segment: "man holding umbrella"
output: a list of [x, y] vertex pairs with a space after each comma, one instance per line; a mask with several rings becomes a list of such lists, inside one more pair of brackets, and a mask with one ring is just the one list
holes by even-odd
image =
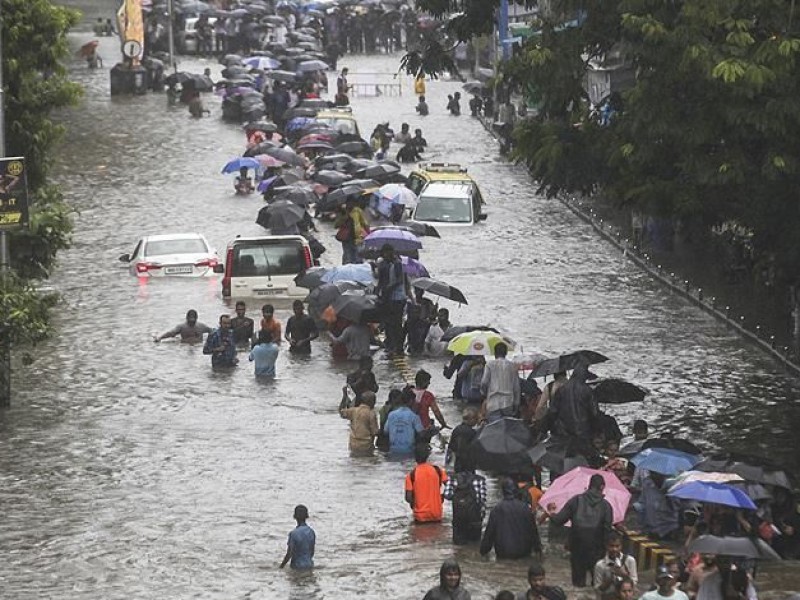
[[402, 325], [403, 313], [407, 299], [412, 299], [408, 279], [404, 273], [402, 263], [395, 253], [394, 247], [389, 244], [384, 244], [381, 249], [381, 255], [382, 259], [379, 263], [377, 269], [378, 280], [376, 292], [381, 301], [382, 319], [385, 332], [385, 349], [390, 354], [403, 354], [403, 338]]
[[498, 342], [494, 349], [495, 360], [486, 363], [481, 384], [481, 390], [485, 397], [484, 404], [484, 409], [487, 423], [509, 416], [514, 416], [519, 408], [520, 400], [520, 384], [517, 366], [506, 358], [509, 346], [502, 342]]
[[589, 490], [570, 499], [558, 513], [552, 514], [557, 506], [553, 503], [547, 504], [547, 511], [551, 521], [557, 525], [563, 525], [568, 521], [572, 521], [569, 535], [570, 559], [572, 582], [575, 587], [585, 587], [587, 571], [593, 573], [594, 566], [605, 553], [608, 539], [612, 530], [613, 516], [612, 506], [603, 496], [605, 481], [602, 475], [594, 474], [589, 481]]

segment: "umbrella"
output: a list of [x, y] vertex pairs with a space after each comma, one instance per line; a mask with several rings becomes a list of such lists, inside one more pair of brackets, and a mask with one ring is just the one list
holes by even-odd
[[407, 231], [419, 237], [429, 236], [432, 237], [440, 238], [440, 234], [436, 228], [430, 225], [412, 221], [400, 224], [382, 225], [372, 227], [372, 231], [384, 229], [393, 229]]
[[243, 60], [243, 63], [251, 68], [265, 71], [276, 69], [280, 66], [280, 61], [276, 60], [276, 59], [264, 56], [252, 56]]
[[452, 326], [445, 331], [440, 341], [443, 342], [449, 342], [457, 336], [465, 333], [477, 331], [486, 331], [500, 334], [500, 331], [494, 328], [487, 326]]
[[327, 100], [319, 98], [306, 98], [301, 101], [299, 106], [304, 108], [323, 109], [331, 107], [331, 103]]
[[594, 398], [598, 403], [615, 404], [620, 404], [638, 402], [643, 401], [648, 392], [646, 389], [621, 379], [613, 378], [602, 379], [589, 382], [589, 385], [592, 389]]
[[331, 150], [333, 147], [331, 143], [320, 140], [311, 140], [305, 143], [298, 143], [296, 147], [297, 151], [309, 150], [313, 150], [318, 151], [323, 150]]
[[462, 88], [468, 93], [479, 93], [483, 91], [486, 87], [484, 83], [477, 81], [471, 81], [463, 84]]
[[311, 142], [323, 141], [329, 144], [331, 143], [336, 134], [333, 130], [325, 130], [321, 131], [317, 131], [305, 133], [297, 142], [298, 145], [302, 145]]
[[325, 198], [324, 205], [327, 207], [332, 207], [336, 205], [345, 203], [347, 199], [353, 196], [362, 194], [369, 187], [363, 182], [368, 181], [377, 186], [376, 182], [369, 180], [353, 180], [346, 182], [343, 186], [328, 193]]
[[321, 278], [321, 281], [325, 283], [332, 283], [345, 280], [357, 282], [366, 285], [371, 285], [375, 282], [371, 266], [368, 264], [364, 263], [362, 264], [348, 264], [330, 268]]
[[410, 277], [430, 277], [429, 273], [426, 267], [418, 260], [405, 256], [400, 256], [403, 267], [403, 271]]
[[298, 63], [297, 71], [303, 72], [324, 71], [329, 69], [328, 64], [320, 60], [309, 60]]
[[370, 313], [374, 313], [378, 304], [378, 300], [377, 296], [370, 294], [366, 294], [362, 291], [356, 290], [349, 290], [342, 293], [331, 305], [332, 308], [338, 317], [344, 318], [355, 323], [359, 322], [370, 317]]
[[667, 495], [671, 497], [702, 502], [722, 505], [751, 510], [758, 508], [744, 491], [722, 483], [703, 481], [693, 481], [680, 484], [671, 488]]
[[699, 456], [667, 448], [649, 448], [644, 450], [630, 459], [633, 464], [638, 468], [659, 473], [666, 475], [674, 475], [680, 472], [690, 470], [701, 460]]
[[709, 554], [775, 561], [781, 560], [780, 556], [767, 544], [763, 540], [753, 537], [742, 537], [702, 535], [692, 542], [687, 550], [691, 553]]
[[235, 54], [226, 54], [219, 62], [225, 66], [238, 65], [242, 64], [242, 56]]
[[580, 350], [575, 352], [544, 361], [529, 375], [529, 378], [534, 378], [543, 377], [557, 373], [574, 369], [580, 365], [589, 365], [604, 362], [609, 359], [602, 354], [589, 350]]
[[383, 162], [368, 166], [355, 172], [355, 175], [362, 178], [382, 179], [400, 172], [401, 168], [393, 163]]
[[[286, 132], [296, 132], [301, 130], [308, 124], [313, 122], [313, 117], [293, 117], [286, 123], [285, 128]], [[309, 109], [295, 109], [298, 110], [311, 110]]]
[[258, 160], [250, 157], [238, 157], [228, 162], [223, 168], [221, 173], [228, 174], [236, 172], [243, 168], [252, 169], [258, 169], [261, 165]]
[[263, 154], [253, 157], [265, 168], [278, 168], [286, 164], [275, 158], [268, 155]]
[[495, 346], [500, 343], [506, 344], [509, 349], [515, 349], [516, 345], [514, 341], [500, 334], [490, 331], [481, 331], [480, 330], [460, 334], [455, 337], [448, 343], [447, 350], [455, 354], [475, 356], [488, 356], [493, 355]]
[[340, 185], [349, 179], [348, 175], [332, 170], [327, 170], [323, 169], [314, 173], [312, 176], [312, 180], [327, 186], [335, 186]]
[[373, 155], [373, 151], [369, 143], [364, 140], [351, 140], [342, 142], [335, 147], [336, 151], [347, 154], [360, 155], [366, 155], [370, 157]]
[[85, 58], [86, 57], [91, 56], [96, 49], [99, 45], [99, 40], [92, 40], [82, 45], [78, 52], [78, 55]]
[[277, 15], [268, 15], [261, 18], [261, 22], [274, 25], [282, 26], [286, 24], [284, 17]]
[[275, 81], [292, 82], [296, 80], [296, 75], [294, 72], [282, 70], [273, 70], [266, 73], [266, 77], [267, 77]]
[[[538, 443], [529, 451], [529, 455], [535, 464], [547, 469], [560, 473], [571, 470], [565, 467], [567, 450], [565, 444], [548, 439]], [[571, 465], [571, 469], [578, 465]]]
[[298, 185], [286, 185], [288, 186], [273, 187], [273, 194], [276, 199], [287, 200], [301, 207], [306, 207], [316, 202], [317, 198], [313, 191], [305, 187]]
[[518, 366], [518, 369], [524, 371], [531, 370], [542, 361], [547, 359], [546, 355], [536, 352], [527, 352], [513, 356], [511, 360]]
[[393, 203], [401, 204], [410, 208], [416, 206], [417, 200], [417, 195], [406, 186], [395, 183], [389, 183], [380, 187], [376, 194], [376, 196], [387, 199]]
[[243, 75], [249, 73], [250, 68], [243, 65], [231, 65], [223, 69], [221, 73], [223, 77], [228, 79], [232, 79], [239, 75]]
[[321, 156], [315, 159], [315, 165], [318, 170], [332, 170], [340, 172], [345, 171], [347, 166], [352, 162], [353, 158], [346, 154], [336, 153], [338, 154], [330, 154]]
[[290, 171], [286, 171], [278, 175], [262, 180], [258, 185], [257, 190], [262, 193], [267, 191], [268, 189], [273, 188], [273, 190], [277, 188], [289, 186], [297, 182], [302, 178]]
[[767, 459], [761, 457], [732, 453], [711, 456], [697, 465], [697, 470], [706, 471], [722, 471], [736, 473], [748, 481], [767, 485], [771, 485], [791, 490], [792, 484], [785, 471], [781, 470], [778, 465]]
[[386, 244], [391, 245], [397, 252], [404, 252], [421, 249], [422, 245], [421, 241], [416, 236], [409, 232], [400, 230], [391, 230], [385, 229], [372, 232], [364, 238], [364, 246], [367, 248], [380, 248]]
[[603, 493], [604, 497], [611, 505], [613, 513], [613, 523], [623, 522], [632, 495], [612, 471], [601, 471], [585, 467], [577, 467], [557, 478], [551, 485], [540, 499], [540, 505], [546, 507], [552, 503], [556, 505], [556, 509], [560, 510], [572, 498], [586, 491], [589, 486], [589, 480], [593, 475], [598, 474], [602, 476], [605, 482]]
[[276, 229], [285, 230], [295, 225], [302, 220], [305, 213], [304, 209], [296, 204], [288, 200], [278, 200], [262, 208], [259, 212], [259, 216], [256, 221], [259, 224], [270, 229]]
[[294, 282], [296, 286], [312, 290], [317, 287], [323, 284], [322, 277], [329, 269], [325, 267], [311, 267], [297, 274], [294, 279]]
[[421, 277], [416, 279], [412, 283], [413, 287], [426, 291], [432, 294], [452, 300], [461, 304], [468, 304], [464, 294], [458, 289], [444, 282], [434, 279], [426, 277]]
[[286, 163], [295, 166], [305, 166], [307, 161], [305, 157], [299, 155], [289, 148], [287, 147], [273, 147], [265, 147], [263, 153], [273, 157]]
[[763, 500], [772, 500], [773, 496], [763, 485], [756, 483], [742, 481], [740, 482], [734, 482], [730, 483], [731, 486], [746, 493], [749, 498], [755, 502]]
[[482, 469], [504, 474], [528, 474], [532, 472], [533, 463], [527, 453], [533, 442], [531, 433], [525, 422], [519, 419], [506, 417], [485, 425], [479, 432], [470, 445], [469, 449], [478, 467]]
[[244, 151], [244, 156], [249, 157], [253, 157], [265, 154], [266, 148], [274, 148], [281, 147], [280, 142], [274, 140], [265, 140], [255, 145], [248, 148]]
[[675, 450], [689, 454], [699, 455], [702, 454], [702, 450], [692, 442], [681, 438], [668, 438], [653, 438], [642, 441], [642, 445], [639, 451], [651, 448], [665, 448]]
[[325, 308], [329, 306], [346, 291], [351, 290], [363, 290], [363, 286], [356, 282], [342, 280], [332, 283], [325, 283], [311, 290], [307, 299], [310, 309], [318, 315], [322, 313]]
[[[283, 114], [282, 116], [284, 120], [289, 121], [297, 117], [307, 117], [312, 118], [316, 116], [318, 109], [307, 107], [297, 106], [288, 108]], [[313, 120], [308, 121], [304, 121], [303, 124], [310, 124]]]
[[743, 479], [738, 475], [732, 473], [716, 472], [705, 472], [693, 470], [682, 473], [674, 479], [670, 489], [673, 489], [679, 486], [696, 481], [707, 482], [726, 483], [743, 482]]
[[245, 125], [244, 125], [243, 129], [247, 132], [251, 132], [260, 131], [266, 133], [276, 133], [278, 129], [275, 123], [267, 121], [257, 121], [255, 122], [251, 122]]

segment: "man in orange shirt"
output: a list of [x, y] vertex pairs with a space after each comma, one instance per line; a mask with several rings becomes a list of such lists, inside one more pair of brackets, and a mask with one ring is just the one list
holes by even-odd
[[262, 308], [262, 313], [263, 317], [260, 322], [260, 329], [266, 330], [270, 332], [273, 340], [276, 344], [280, 344], [282, 339], [281, 333], [282, 331], [281, 322], [274, 318], [274, 307], [269, 304], [265, 304]]
[[412, 508], [415, 522], [421, 523], [442, 521], [443, 511], [442, 485], [448, 478], [444, 469], [427, 462], [430, 452], [430, 447], [426, 445], [416, 445], [415, 450], [415, 459], [417, 466], [405, 477], [405, 499]]

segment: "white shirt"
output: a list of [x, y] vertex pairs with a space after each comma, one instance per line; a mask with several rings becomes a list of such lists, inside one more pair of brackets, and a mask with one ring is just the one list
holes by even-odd
[[[600, 585], [611, 581], [613, 584], [613, 576], [611, 566], [614, 561], [606, 555], [595, 564], [594, 571], [594, 575], [595, 589], [598, 593], [598, 598], [601, 598]], [[638, 583], [638, 577], [636, 561], [634, 557], [630, 555], [623, 554], [620, 558], [620, 562], [635, 585]], [[605, 589], [602, 595], [613, 591], [613, 586]]]
[[640, 600], [688, 600], [688, 596], [683, 592], [674, 588], [671, 595], [667, 596], [662, 595], [656, 590], [651, 591], [647, 592], [640, 597]]
[[446, 352], [447, 342], [440, 342], [441, 339], [444, 334], [444, 332], [438, 323], [434, 323], [429, 329], [424, 344], [426, 352], [429, 356], [441, 356]]
[[487, 361], [481, 383], [481, 389], [486, 397], [486, 410], [487, 414], [497, 410], [519, 407], [520, 398], [520, 387], [517, 364], [504, 358]]

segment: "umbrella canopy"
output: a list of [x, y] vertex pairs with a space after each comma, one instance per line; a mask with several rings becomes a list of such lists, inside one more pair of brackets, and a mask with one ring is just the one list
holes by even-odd
[[274, 139], [270, 140], [265, 140], [246, 149], [243, 156], [252, 157], [264, 154], [267, 148], [277, 148], [281, 147], [281, 143]]
[[242, 64], [243, 56], [236, 54], [226, 54], [219, 62], [227, 67], [233, 65], [238, 65]]
[[315, 165], [318, 170], [333, 170], [339, 172], [345, 171], [347, 166], [353, 161], [352, 157], [346, 154], [337, 153], [320, 156], [315, 159]]
[[263, 149], [263, 153], [293, 166], [305, 166], [307, 162], [306, 158], [299, 155], [288, 147], [277, 147], [273, 146], [271, 147], [267, 147]]
[[[275, 158], [265, 154], [254, 156], [254, 158], [265, 168], [277, 168], [282, 167], [285, 163]], [[260, 187], [259, 183], [259, 191], [263, 191]]]
[[346, 291], [363, 289], [362, 285], [356, 282], [348, 281], [338, 281], [334, 283], [325, 283], [311, 290], [307, 298], [310, 311], [315, 315], [321, 315], [325, 308], [329, 306]]
[[[267, 216], [267, 226], [271, 229], [287, 229], [295, 225], [302, 220], [305, 210], [293, 202], [286, 200], [278, 200], [259, 210], [259, 219], [262, 212]], [[257, 218], [257, 223], [264, 225]]]
[[756, 505], [744, 491], [723, 483], [703, 481], [693, 481], [675, 486], [668, 492], [667, 496], [688, 500], [693, 500], [751, 510], [756, 510]]
[[351, 154], [355, 156], [366, 156], [371, 157], [373, 153], [372, 149], [368, 142], [364, 140], [351, 140], [342, 142], [335, 147], [336, 151], [347, 154]]
[[390, 244], [397, 252], [404, 252], [421, 249], [422, 245], [421, 241], [413, 234], [406, 231], [385, 229], [372, 232], [364, 238], [364, 246], [367, 248], [380, 248], [385, 244]]
[[512, 340], [500, 334], [490, 331], [483, 331], [479, 330], [460, 334], [455, 337], [448, 343], [447, 350], [459, 355], [482, 356], [492, 356], [496, 345], [500, 343], [506, 344], [511, 351], [516, 347], [516, 343]]
[[322, 285], [323, 284], [322, 277], [329, 269], [325, 267], [311, 267], [297, 274], [294, 279], [295, 286], [306, 288], [311, 290]]
[[400, 256], [403, 270], [408, 276], [413, 278], [422, 277], [430, 277], [429, 273], [426, 267], [418, 260], [405, 256]]
[[378, 180], [384, 180], [389, 177], [398, 173], [400, 173], [401, 169], [398, 165], [387, 162], [383, 162], [367, 166], [358, 170], [354, 173], [357, 177], [366, 178], [370, 178]]
[[673, 475], [691, 469], [701, 460], [699, 456], [667, 448], [649, 448], [644, 450], [630, 459], [633, 464], [638, 468], [659, 473], [666, 475]]
[[82, 57], [86, 57], [91, 56], [96, 49], [99, 45], [99, 40], [92, 40], [82, 45], [77, 54]]
[[412, 221], [400, 224], [384, 225], [380, 225], [372, 227], [372, 231], [375, 231], [383, 229], [391, 229], [407, 231], [419, 237], [429, 236], [437, 238], [441, 237], [437, 229], [430, 225]]
[[524, 371], [532, 370], [542, 361], [547, 359], [546, 355], [536, 352], [525, 352], [525, 353], [514, 355], [511, 360], [517, 365], [519, 370]]
[[458, 289], [444, 282], [427, 277], [419, 277], [412, 282], [413, 287], [426, 291], [432, 294], [452, 300], [461, 304], [468, 304], [464, 294]]
[[274, 70], [266, 72], [266, 77], [267, 77], [275, 81], [290, 82], [294, 82], [296, 79], [296, 75], [294, 72], [282, 70]]
[[266, 133], [276, 133], [278, 129], [275, 123], [267, 121], [257, 121], [245, 124], [243, 128], [246, 132], [251, 132], [260, 131]]
[[562, 355], [558, 357], [544, 361], [531, 373], [530, 378], [534, 378], [543, 377], [557, 373], [574, 369], [580, 365], [586, 366], [607, 361], [607, 357], [597, 352], [589, 350], [581, 350], [571, 353]]
[[771, 485], [791, 490], [793, 486], [786, 472], [780, 469], [780, 467], [769, 460], [761, 457], [731, 453], [726, 454], [714, 455], [704, 460], [697, 465], [697, 470], [706, 471], [720, 471], [736, 473], [748, 481], [765, 485]]
[[368, 320], [376, 311], [378, 303], [377, 296], [370, 294], [366, 294], [362, 291], [356, 290], [349, 290], [342, 293], [331, 305], [338, 318], [344, 318], [352, 322], [357, 323], [363, 320]]
[[674, 481], [670, 489], [673, 489], [681, 485], [695, 481], [723, 483], [743, 482], [743, 478], [736, 474], [720, 472], [704, 472], [695, 470], [691, 470], [680, 474]]
[[249, 157], [238, 157], [228, 162], [223, 168], [221, 173], [228, 174], [236, 172], [243, 168], [252, 169], [257, 169], [262, 165], [255, 158]]
[[303, 73], [307, 72], [320, 71], [324, 71], [329, 69], [329, 65], [321, 60], [307, 60], [299, 63], [297, 67], [298, 71]]
[[602, 476], [605, 482], [603, 493], [604, 497], [611, 505], [613, 512], [613, 523], [620, 523], [624, 521], [626, 512], [631, 498], [631, 494], [613, 472], [596, 470], [586, 467], [577, 467], [557, 478], [547, 490], [539, 501], [541, 506], [547, 506], [552, 503], [556, 505], [557, 511], [561, 509], [570, 499], [586, 491], [589, 486], [589, 480], [593, 475], [598, 474]]
[[311, 150], [316, 151], [325, 151], [333, 149], [332, 143], [321, 140], [311, 140], [304, 143], [297, 143], [296, 149], [299, 151]]
[[243, 64], [251, 68], [261, 70], [271, 70], [279, 68], [281, 63], [277, 60], [273, 58], [265, 56], [251, 56], [243, 60]]
[[598, 403], [617, 404], [621, 404], [639, 402], [643, 401], [648, 392], [646, 389], [621, 379], [613, 378], [591, 381], [588, 385], [592, 388], [594, 398]]
[[470, 445], [470, 452], [478, 467], [485, 470], [507, 474], [530, 473], [533, 467], [532, 462], [527, 453], [533, 442], [531, 432], [523, 420], [506, 417], [485, 425], [479, 432]]
[[273, 191], [275, 199], [287, 200], [301, 207], [306, 207], [316, 202], [317, 198], [313, 191], [305, 187], [298, 185], [290, 185], [288, 186], [274, 187]]
[[479, 331], [483, 331], [492, 332], [499, 335], [501, 332], [494, 328], [487, 326], [452, 326], [445, 331], [440, 341], [443, 342], [448, 342], [450, 341], [459, 335], [470, 332]]
[[348, 175], [332, 170], [323, 169], [314, 173], [311, 179], [324, 185], [333, 186], [341, 185], [350, 178]]
[[462, 89], [469, 93], [479, 93], [483, 91], [486, 87], [484, 83], [477, 81], [471, 81], [463, 84]]
[[366, 285], [370, 285], [374, 283], [374, 278], [370, 264], [362, 263], [364, 264], [350, 264], [332, 267], [322, 276], [321, 281], [325, 283], [332, 283], [345, 280], [357, 282]]
[[710, 554], [773, 561], [781, 560], [780, 556], [767, 544], [760, 538], [702, 535], [692, 542], [687, 550], [691, 553]]

